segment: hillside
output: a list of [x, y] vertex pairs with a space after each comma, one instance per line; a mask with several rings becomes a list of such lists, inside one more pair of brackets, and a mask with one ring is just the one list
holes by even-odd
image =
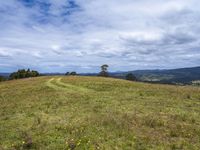
[[[190, 68], [183, 68], [164, 70], [144, 70], [128, 71], [130, 72], [137, 76], [138, 80], [143, 81], [157, 83], [161, 83], [174, 84], [178, 83], [183, 84], [191, 84], [192, 81], [200, 80], [200, 67], [194, 67]], [[125, 75], [129, 72], [122, 72], [118, 73], [113, 73], [112, 75], [116, 77], [123, 78], [125, 78]]]
[[95, 77], [74, 77], [52, 76], [50, 77], [42, 77], [2, 82], [0, 86], [0, 149], [4, 150], [11, 149], [39, 149], [43, 150], [48, 149], [54, 150], [73, 149], [81, 150], [84, 149], [141, 149], [200, 149], [200, 88], [187, 86], [183, 87], [179, 86], [159, 85], [125, 81], [125, 80]]

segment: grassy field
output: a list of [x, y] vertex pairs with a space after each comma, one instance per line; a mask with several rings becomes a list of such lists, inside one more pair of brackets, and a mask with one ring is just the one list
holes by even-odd
[[16, 150], [20, 149], [55, 150], [73, 149], [82, 150], [104, 149], [143, 150], [147, 149], [158, 150], [172, 150], [170, 149], [196, 150], [200, 150], [200, 88], [196, 87], [186, 87], [140, 83], [108, 78], [90, 77], [68, 77], [56, 76], [54, 77], [43, 77], [4, 82], [0, 83], [0, 150]]

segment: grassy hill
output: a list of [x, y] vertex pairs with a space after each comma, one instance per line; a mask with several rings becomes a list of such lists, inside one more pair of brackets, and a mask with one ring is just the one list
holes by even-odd
[[51, 77], [42, 77], [19, 80], [2, 82], [0, 86], [0, 150], [15, 149], [39, 149], [44, 150], [49, 149], [53, 150], [74, 149], [80, 150], [85, 149], [134, 149], [138, 150], [149, 149], [200, 149], [200, 88], [196, 87], [190, 87], [148, 84], [108, 78], [90, 77], [70, 77], [55, 76]]

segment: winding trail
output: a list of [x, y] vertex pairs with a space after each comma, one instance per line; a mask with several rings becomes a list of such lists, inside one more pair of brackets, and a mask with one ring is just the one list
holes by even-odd
[[62, 82], [62, 78], [61, 77], [59, 78], [53, 78], [49, 79], [46, 83], [47, 86], [56, 90], [63, 90], [71, 92], [77, 91], [76, 92], [78, 91], [79, 92], [93, 92], [93, 90], [78, 86], [77, 86], [70, 84], [69, 84]]

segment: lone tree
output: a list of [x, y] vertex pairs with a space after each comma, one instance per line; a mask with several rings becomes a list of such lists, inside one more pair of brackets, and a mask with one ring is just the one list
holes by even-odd
[[126, 76], [126, 80], [135, 81], [138, 79], [131, 73], [128, 73]]
[[108, 71], [108, 67], [110, 67], [106, 64], [105, 64], [101, 66], [101, 73], [100, 71], [99, 76], [106, 77], [108, 77], [109, 76]]

